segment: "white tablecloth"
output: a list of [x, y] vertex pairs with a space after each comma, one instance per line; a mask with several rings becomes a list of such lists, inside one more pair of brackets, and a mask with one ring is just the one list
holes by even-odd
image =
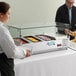
[[15, 62], [15, 72], [16, 76], [76, 76], [76, 51], [75, 51], [68, 49], [68, 50], [53, 52], [45, 53], [43, 54], [33, 55], [27, 58], [23, 59], [15, 59], [14, 64]]

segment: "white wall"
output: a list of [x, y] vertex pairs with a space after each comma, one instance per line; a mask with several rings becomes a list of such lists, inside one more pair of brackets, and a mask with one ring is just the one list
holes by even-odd
[[[4, 1], [8, 2], [11, 6], [12, 10], [11, 17], [9, 24], [13, 25], [11, 24], [18, 25], [22, 25], [23, 23], [23, 25], [27, 23], [39, 23], [48, 24], [46, 23], [54, 24], [55, 15], [57, 8], [65, 2], [65, 0], [0, 0], [0, 1]], [[35, 26], [34, 24], [33, 26]]]

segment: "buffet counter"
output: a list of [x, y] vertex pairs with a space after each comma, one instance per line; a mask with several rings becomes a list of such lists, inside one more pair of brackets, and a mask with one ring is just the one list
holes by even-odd
[[[15, 68], [14, 67], [15, 71], [15, 76], [76, 76], [76, 50], [75, 52], [72, 48], [68, 47], [70, 48], [61, 50], [60, 49], [62, 48], [58, 48], [59, 50], [61, 51], [57, 51], [51, 52], [51, 51], [49, 52], [40, 54], [32, 55], [31, 56], [24, 59], [16, 59], [14, 60]], [[58, 34], [57, 29], [55, 26], [48, 26], [32, 27], [28, 27], [26, 28], [22, 26], [18, 27], [10, 26], [9, 29], [14, 39], [15, 37], [16, 45], [28, 44], [32, 43], [34, 47], [34, 44], [33, 43], [39, 42], [35, 45], [38, 47], [33, 48], [34, 51], [41, 50], [44, 52], [47, 50], [48, 52], [50, 48], [51, 50], [51, 46], [52, 48], [56, 48], [58, 47], [54, 47], [55, 43], [54, 45], [54, 42], [50, 43], [49, 42], [47, 43], [43, 41], [45, 41], [56, 40], [54, 39], [58, 40], [56, 39], [61, 40], [67, 38], [66, 36], [65, 38], [65, 35]], [[58, 43], [57, 43], [58, 46], [61, 46], [61, 42], [60, 44]], [[65, 43], [63, 42], [65, 44], [67, 43], [65, 40]], [[53, 49], [56, 50], [57, 50], [57, 49]], [[30, 47], [32, 47], [31, 45]], [[49, 30], [51, 31], [48, 31]], [[34, 36], [31, 36], [32, 35]], [[19, 38], [16, 38], [17, 37]], [[55, 37], [57, 38], [54, 38]], [[40, 43], [42, 44], [39, 44]]]
[[67, 50], [52, 52], [46, 53], [35, 55], [33, 55], [24, 59], [15, 59], [14, 63], [15, 65], [15, 69], [14, 67], [15, 71], [15, 76], [76, 76], [76, 51], [70, 50], [72, 49], [67, 49]]

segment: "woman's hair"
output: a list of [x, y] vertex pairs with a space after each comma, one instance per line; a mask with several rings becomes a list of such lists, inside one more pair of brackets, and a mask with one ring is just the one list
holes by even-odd
[[9, 10], [10, 6], [8, 3], [4, 2], [0, 2], [0, 13], [7, 14], [5, 13]]

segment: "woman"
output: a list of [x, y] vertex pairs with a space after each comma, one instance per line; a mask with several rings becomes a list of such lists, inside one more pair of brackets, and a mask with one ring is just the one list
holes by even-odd
[[0, 2], [0, 68], [1, 76], [15, 76], [14, 71], [14, 60], [13, 60], [15, 57], [22, 58], [30, 56], [30, 51], [26, 49], [21, 48], [23, 47], [17, 46], [16, 46], [13, 40], [13, 39], [10, 34], [8, 30], [4, 24], [5, 22], [6, 24], [9, 20], [10, 16], [10, 5], [8, 3], [4, 2]]

